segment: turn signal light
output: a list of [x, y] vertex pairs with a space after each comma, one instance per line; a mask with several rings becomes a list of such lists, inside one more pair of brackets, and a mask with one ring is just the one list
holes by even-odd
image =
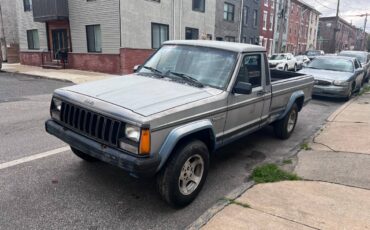
[[148, 129], [142, 129], [141, 133], [139, 153], [142, 155], [146, 155], [150, 154], [150, 130]]

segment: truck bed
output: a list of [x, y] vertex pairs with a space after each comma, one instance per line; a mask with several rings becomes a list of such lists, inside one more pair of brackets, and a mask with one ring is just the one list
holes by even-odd
[[274, 114], [278, 115], [282, 111], [284, 111], [292, 95], [297, 92], [303, 92], [304, 96], [304, 103], [308, 102], [312, 96], [312, 87], [314, 80], [312, 76], [307, 75], [293, 72], [289, 72], [277, 70], [271, 70], [272, 99], [271, 104], [270, 111], [272, 116], [272, 120], [275, 120]]

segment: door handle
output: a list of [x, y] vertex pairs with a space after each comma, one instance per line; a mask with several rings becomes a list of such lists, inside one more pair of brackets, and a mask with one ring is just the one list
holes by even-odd
[[266, 92], [262, 90], [257, 92], [257, 96], [263, 96]]

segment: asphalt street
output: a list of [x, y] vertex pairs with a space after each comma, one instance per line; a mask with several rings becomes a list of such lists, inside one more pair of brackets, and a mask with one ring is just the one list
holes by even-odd
[[[295, 154], [302, 142], [320, 129], [326, 118], [344, 102], [319, 98], [312, 101], [300, 114], [295, 132], [289, 140], [282, 141], [275, 138], [270, 126], [220, 150], [212, 161], [208, 178], [204, 187], [198, 198], [188, 207], [178, 210], [167, 206], [156, 193], [153, 179], [140, 180], [131, 177], [119, 169], [103, 163], [87, 163], [74, 156], [70, 150], [64, 151], [45, 157], [3, 168], [0, 167], [0, 229], [182, 229], [191, 223], [216, 202], [242, 183], [247, 182], [252, 168], [260, 162], [281, 160]], [[44, 122], [49, 116], [49, 104], [53, 90], [71, 84], [57, 81], [0, 73], [0, 165], [9, 162], [64, 147], [65, 144], [44, 131]]]

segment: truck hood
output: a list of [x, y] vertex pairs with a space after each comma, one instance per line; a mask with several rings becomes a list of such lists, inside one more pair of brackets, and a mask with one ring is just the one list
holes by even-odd
[[181, 83], [175, 82], [165, 78], [161, 79], [133, 74], [124, 76], [116, 77], [104, 80], [98, 81], [68, 87], [61, 89], [68, 91], [84, 95], [116, 105], [132, 111], [143, 116], [148, 116], [179, 106], [207, 98], [218, 94], [222, 92], [221, 90], [208, 87], [200, 88]]
[[310, 75], [311, 75], [315, 78], [313, 79], [327, 80], [331, 81], [338, 80], [344, 81], [348, 80], [352, 77], [353, 73], [347, 72], [334, 71], [328, 70], [313, 69], [307, 68], [305, 68], [297, 72], [300, 73]]

